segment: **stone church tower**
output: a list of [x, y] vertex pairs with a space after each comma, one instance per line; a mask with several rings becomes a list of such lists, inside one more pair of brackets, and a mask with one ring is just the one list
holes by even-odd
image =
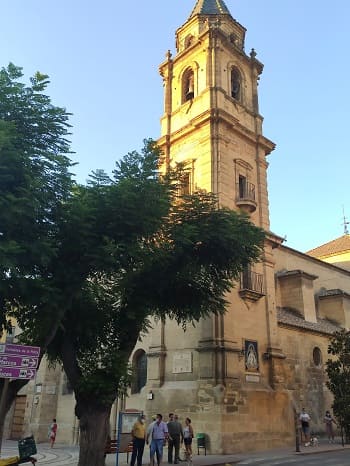
[[[247, 212], [254, 223], [267, 231], [263, 260], [244, 271], [228, 297], [229, 304], [225, 315], [209, 317], [184, 331], [174, 321], [153, 322], [153, 328], [147, 335], [143, 335], [130, 356], [135, 376], [128, 396], [115, 402], [111, 419], [111, 436], [115, 436], [118, 411], [135, 412], [126, 418], [125, 433], [129, 433], [136, 412], [143, 411], [148, 419], [154, 414], [175, 412], [183, 423], [186, 417], [191, 417], [195, 433], [204, 433], [210, 453], [229, 453], [258, 450], [291, 444], [295, 441], [294, 411], [299, 412], [304, 405], [311, 415], [313, 432], [324, 432], [324, 414], [326, 409], [331, 409], [332, 397], [326, 386], [325, 363], [329, 357], [327, 350], [330, 336], [341, 328], [350, 329], [350, 275], [349, 264], [350, 246], [348, 234], [305, 254], [287, 247], [279, 237], [269, 232], [269, 220], [266, 158], [275, 145], [262, 135], [262, 119], [258, 106], [258, 80], [263, 68], [253, 49], [248, 56], [244, 50], [245, 30], [232, 16], [223, 0], [198, 0], [187, 21], [176, 31], [176, 52], [173, 57], [169, 51], [160, 67], [164, 85], [164, 113], [161, 120], [161, 136], [158, 142], [164, 154], [164, 168], [180, 161], [184, 167], [182, 188], [186, 193], [201, 189], [216, 193], [221, 205]], [[59, 367], [53, 370], [45, 364], [40, 369], [37, 379], [19, 394], [7, 422], [7, 436], [13, 438], [28, 432], [34, 433], [37, 440], [45, 440], [48, 420], [58, 417], [60, 442], [75, 443], [79, 438], [79, 424], [74, 415], [74, 395], [66, 377]]]
[[[148, 368], [147, 384], [140, 392], [148, 392], [146, 405], [140, 399], [136, 388], [127, 405], [144, 409], [148, 413], [176, 411], [192, 418], [196, 431], [210, 433], [212, 451], [231, 452], [233, 439], [235, 443], [248, 432], [258, 447], [274, 437], [280, 437], [280, 422], [274, 422], [273, 413], [276, 408], [290, 403], [286, 394], [279, 391], [280, 364], [284, 357], [278, 341], [275, 298], [274, 265], [272, 250], [281, 240], [270, 233], [266, 242], [264, 260], [243, 273], [230, 296], [230, 305], [226, 314], [206, 319], [185, 332], [174, 323], [158, 324], [134, 354], [134, 367], [140, 367], [147, 352]], [[201, 188], [217, 194], [220, 205], [249, 213], [253, 222], [269, 232], [269, 222], [266, 157], [274, 148], [274, 144], [262, 135], [262, 119], [258, 106], [258, 81], [264, 67], [257, 59], [253, 49], [248, 56], [244, 50], [246, 29], [235, 20], [222, 0], [198, 0], [187, 21], [176, 31], [176, 56], [168, 52], [160, 70], [164, 85], [164, 114], [161, 119], [161, 136], [158, 142], [165, 156], [166, 164], [183, 163], [185, 171], [183, 188], [187, 193]], [[270, 432], [264, 432], [267, 423], [271, 423]], [[251, 434], [253, 418], [255, 425]]]
[[[147, 335], [143, 335], [130, 356], [135, 376], [128, 396], [115, 402], [111, 419], [111, 436], [115, 437], [118, 412], [127, 411], [124, 433], [128, 435], [136, 412], [143, 411], [148, 419], [154, 414], [175, 412], [183, 423], [186, 416], [191, 418], [195, 433], [204, 433], [210, 453], [229, 453], [258, 450], [291, 444], [295, 441], [294, 411], [299, 412], [304, 405], [311, 415], [313, 432], [324, 432], [324, 414], [326, 409], [331, 409], [332, 397], [326, 386], [325, 363], [329, 357], [327, 350], [330, 336], [341, 328], [350, 329], [350, 238], [348, 234], [304, 254], [283, 244], [281, 238], [269, 232], [269, 218], [266, 158], [274, 148], [274, 144], [262, 135], [262, 119], [258, 106], [258, 81], [263, 69], [253, 49], [247, 56], [244, 46], [246, 29], [234, 19], [223, 0], [198, 0], [185, 24], [176, 31], [176, 52], [173, 57], [169, 51], [160, 67], [164, 88], [164, 113], [161, 120], [161, 136], [158, 142], [164, 154], [164, 168], [181, 161], [184, 168], [182, 188], [187, 193], [200, 189], [216, 193], [221, 205], [248, 213], [252, 221], [267, 232], [263, 260], [244, 271], [228, 297], [229, 304], [225, 315], [209, 317], [184, 331], [174, 321], [153, 322], [153, 328]], [[14, 439], [34, 432], [37, 441], [45, 441], [48, 421], [56, 416], [59, 424], [59, 441], [74, 444], [79, 440], [79, 424], [74, 414], [74, 394], [65, 375], [59, 367], [53, 369], [43, 363], [35, 380], [19, 393], [6, 422], [6, 436]]]

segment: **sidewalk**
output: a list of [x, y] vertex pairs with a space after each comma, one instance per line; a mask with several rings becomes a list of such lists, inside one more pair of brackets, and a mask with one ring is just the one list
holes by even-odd
[[[290, 447], [257, 452], [252, 452], [240, 453], [229, 455], [206, 455], [202, 454], [198, 455], [196, 449], [194, 449], [193, 466], [216, 466], [233, 465], [241, 463], [246, 464], [256, 461], [265, 461], [270, 460], [272, 462], [278, 460], [313, 454], [320, 454], [328, 452], [343, 450], [341, 443], [330, 444], [321, 438], [319, 445], [312, 447], [306, 447], [302, 446], [300, 454], [295, 452], [295, 448]], [[55, 466], [77, 466], [78, 460], [78, 448], [59, 444], [52, 449], [46, 444], [38, 444], [38, 455], [35, 456], [38, 458], [38, 466], [44, 466], [48, 465]], [[9, 441], [3, 441], [2, 457], [8, 457], [17, 455], [17, 442]], [[106, 466], [116, 466], [116, 459], [115, 455], [108, 455], [106, 459]], [[119, 454], [119, 466], [127, 466], [127, 454]], [[149, 465], [149, 450], [145, 449], [143, 460], [144, 465]], [[164, 454], [164, 458], [167, 459], [167, 452], [165, 448]], [[345, 449], [350, 449], [350, 445], [345, 445]], [[168, 466], [168, 462], [164, 462], [162, 466]], [[186, 465], [186, 463], [181, 464]]]
[[[350, 445], [342, 446], [340, 440], [333, 444], [329, 444], [327, 440], [320, 438], [318, 446], [310, 447], [301, 446], [299, 454], [296, 452], [294, 447], [275, 449], [265, 451], [255, 452], [240, 453], [229, 455], [205, 455], [203, 454], [197, 455], [197, 450], [193, 448], [194, 453], [193, 460], [193, 466], [219, 466], [232, 465], [246, 462], [248, 460], [270, 460], [272, 461], [285, 458], [291, 458], [305, 455], [318, 454], [346, 449], [350, 449]], [[121, 454], [120, 457], [119, 466], [126, 466], [126, 455]], [[115, 466], [115, 458], [107, 458], [106, 466]], [[143, 463], [148, 466], [148, 449], [146, 449], [143, 458]], [[164, 454], [164, 458], [166, 461], [167, 455], [166, 448]], [[168, 466], [168, 462], [164, 461], [162, 466]], [[187, 464], [183, 462], [182, 464]]]

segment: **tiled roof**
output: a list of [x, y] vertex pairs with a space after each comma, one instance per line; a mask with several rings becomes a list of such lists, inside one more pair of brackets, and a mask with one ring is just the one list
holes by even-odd
[[222, 15], [224, 14], [232, 16], [229, 11], [223, 0], [198, 0], [190, 16], [190, 19], [196, 15]]
[[308, 255], [319, 258], [342, 253], [350, 250], [350, 234], [346, 234], [334, 240], [324, 244], [307, 252]]
[[278, 323], [302, 329], [329, 335], [333, 334], [335, 331], [340, 330], [340, 326], [333, 322], [326, 319], [322, 319], [318, 318], [316, 323], [307, 321], [296, 311], [290, 309], [282, 308], [277, 308], [277, 315]]

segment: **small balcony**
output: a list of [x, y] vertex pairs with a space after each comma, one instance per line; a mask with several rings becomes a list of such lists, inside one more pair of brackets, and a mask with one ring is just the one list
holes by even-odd
[[265, 295], [264, 286], [263, 275], [252, 271], [248, 269], [241, 272], [240, 287], [239, 293], [242, 299], [245, 299], [251, 301], [256, 301]]
[[243, 210], [249, 213], [253, 213], [256, 209], [257, 205], [255, 198], [255, 185], [245, 180], [240, 178], [239, 183], [237, 183], [237, 190], [236, 205]]

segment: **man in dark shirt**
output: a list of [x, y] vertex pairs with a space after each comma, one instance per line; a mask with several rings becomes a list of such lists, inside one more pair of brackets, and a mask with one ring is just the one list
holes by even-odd
[[181, 424], [178, 420], [178, 417], [171, 413], [169, 415], [169, 420], [167, 424], [169, 434], [168, 447], [168, 463], [171, 464], [173, 463], [173, 449], [174, 451], [174, 464], [178, 464], [179, 462], [180, 441], [183, 440], [183, 433]]

